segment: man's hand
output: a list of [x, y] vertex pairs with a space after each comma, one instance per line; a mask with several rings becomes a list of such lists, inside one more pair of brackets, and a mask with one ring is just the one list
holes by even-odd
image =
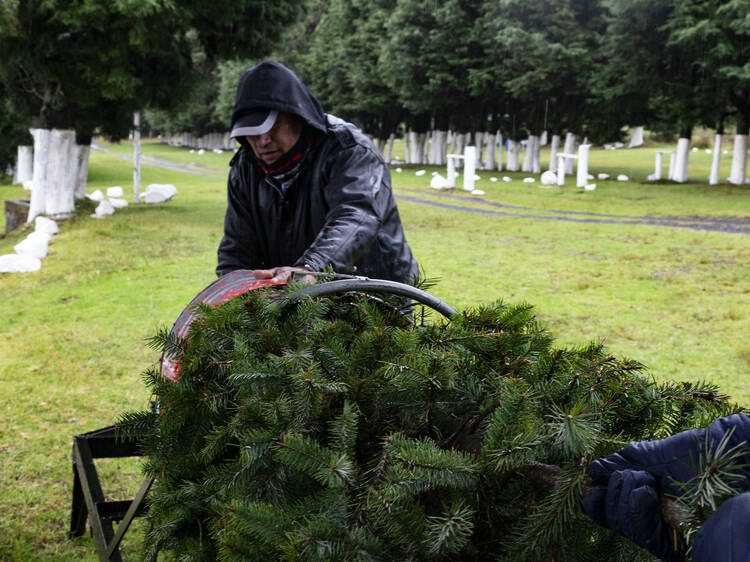
[[[251, 272], [256, 279], [270, 279], [281, 283], [288, 282], [291, 280], [293, 273], [297, 272], [304, 273], [308, 273], [310, 270], [304, 267], [284, 266], [268, 269], [258, 269]], [[308, 284], [314, 283], [315, 279], [313, 275], [307, 275], [303, 277], [302, 282]]]

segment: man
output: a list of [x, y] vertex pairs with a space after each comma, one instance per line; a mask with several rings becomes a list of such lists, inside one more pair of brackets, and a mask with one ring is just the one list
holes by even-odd
[[[735, 449], [741, 456], [736, 464], [736, 477], [732, 482], [736, 495], [722, 503], [699, 528], [694, 539], [691, 557], [694, 562], [750, 562], [750, 434], [750, 417], [740, 413], [716, 420], [703, 429], [686, 431], [662, 440], [632, 443], [605, 458], [594, 460], [586, 469], [592, 485], [583, 499], [583, 509], [594, 521], [619, 533], [646, 549], [659, 559], [674, 562], [685, 560], [685, 547], [677, 532], [662, 519], [660, 496], [677, 497], [682, 494], [681, 485], [690, 482], [697, 486], [694, 479], [699, 457], [706, 454], [708, 446], [714, 457]], [[727, 441], [721, 452], [716, 451], [725, 435]]]
[[368, 138], [353, 125], [324, 113], [319, 103], [292, 71], [275, 61], [266, 61], [246, 71], [239, 82], [232, 120], [231, 134], [242, 146], [231, 162], [223, 240], [219, 244], [217, 274], [222, 275], [237, 269], [252, 269], [255, 278], [288, 281], [294, 271], [321, 271], [330, 266], [336, 271], [404, 282], [417, 278], [418, 266], [406, 241], [391, 187], [388, 167]]

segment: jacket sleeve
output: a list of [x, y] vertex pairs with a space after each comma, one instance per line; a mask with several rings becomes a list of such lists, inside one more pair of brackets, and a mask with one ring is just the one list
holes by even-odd
[[[710, 442], [714, 450], [727, 432], [732, 431], [729, 443], [730, 448], [743, 442], [750, 443], [750, 417], [739, 413], [731, 416], [715, 420], [704, 429], [685, 431], [665, 439], [654, 441], [634, 442], [607, 457], [595, 460], [588, 466], [587, 471], [592, 480], [593, 485], [606, 485], [612, 473], [618, 470], [643, 470], [655, 476], [663, 490], [674, 495], [679, 495], [680, 491], [677, 483], [683, 483], [692, 479], [697, 466], [699, 450], [703, 449], [706, 442], [706, 434], [710, 432]], [[744, 462], [750, 465], [750, 445]], [[748, 477], [750, 485], [750, 468], [748, 468]]]
[[217, 275], [221, 276], [237, 269], [252, 269], [259, 266], [252, 216], [251, 216], [247, 199], [249, 195], [242, 188], [238, 172], [233, 168], [229, 175], [228, 186], [228, 198], [224, 224], [224, 234], [218, 249], [218, 264], [216, 270]]
[[372, 150], [359, 144], [345, 148], [334, 155], [326, 167], [329, 174], [323, 186], [323, 194], [328, 210], [323, 228], [295, 265], [308, 265], [317, 270], [323, 269], [330, 264], [338, 272], [352, 272], [354, 265], [375, 240], [387, 214], [392, 197], [389, 172], [383, 160]]

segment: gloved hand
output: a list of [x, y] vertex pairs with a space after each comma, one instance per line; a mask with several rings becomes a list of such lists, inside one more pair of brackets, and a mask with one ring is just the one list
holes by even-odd
[[663, 560], [676, 561], [684, 560], [685, 550], [684, 545], [674, 532], [662, 519], [659, 486], [654, 476], [645, 471], [624, 469], [611, 472], [606, 486], [598, 486], [591, 489], [584, 497], [582, 502], [584, 511], [596, 522], [614, 530]]
[[[734, 428], [730, 441], [729, 448], [743, 441], [750, 441], [750, 420], [748, 416], [738, 414], [716, 420], [704, 429], [683, 432], [663, 440], [632, 443], [607, 457], [593, 461], [587, 469], [592, 485], [582, 502], [584, 510], [596, 523], [610, 528], [629, 538], [664, 560], [683, 560], [684, 555], [679, 544], [675, 548], [675, 533], [662, 521], [659, 497], [664, 494], [677, 496], [681, 493], [678, 483], [687, 482], [694, 476], [699, 450], [704, 445], [706, 433], [710, 431], [712, 446], [716, 447], [726, 432]], [[750, 453], [744, 462], [750, 465]]]

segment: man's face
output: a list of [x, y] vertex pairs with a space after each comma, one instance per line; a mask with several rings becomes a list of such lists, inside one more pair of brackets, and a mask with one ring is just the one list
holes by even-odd
[[302, 124], [298, 118], [287, 113], [280, 112], [274, 125], [266, 134], [246, 136], [246, 139], [250, 145], [256, 157], [268, 165], [276, 161], [284, 154], [290, 150], [298, 141], [302, 130]]

